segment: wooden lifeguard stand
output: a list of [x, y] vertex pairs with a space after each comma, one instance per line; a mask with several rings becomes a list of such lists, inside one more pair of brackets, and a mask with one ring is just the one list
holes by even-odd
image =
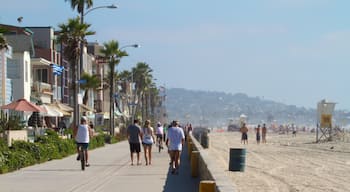
[[317, 117], [317, 121], [316, 138], [316, 142], [327, 141], [332, 141], [333, 130], [332, 127], [332, 117], [333, 113], [336, 103], [332, 102], [329, 102], [324, 99], [317, 103], [317, 113], [318, 111]]

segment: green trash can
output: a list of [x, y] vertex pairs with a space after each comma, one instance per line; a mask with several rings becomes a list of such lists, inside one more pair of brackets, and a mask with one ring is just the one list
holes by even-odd
[[229, 167], [229, 171], [239, 171], [243, 172], [245, 168], [245, 163], [246, 149], [238, 148], [230, 148], [230, 152]]

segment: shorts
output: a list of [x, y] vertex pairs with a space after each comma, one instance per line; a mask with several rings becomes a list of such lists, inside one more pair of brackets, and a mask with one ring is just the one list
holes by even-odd
[[83, 148], [83, 149], [87, 150], [89, 146], [89, 143], [76, 143], [77, 147], [82, 146]]
[[163, 136], [163, 134], [156, 134], [157, 139], [158, 139], [162, 140]]
[[139, 153], [141, 150], [140, 143], [129, 143], [130, 148], [130, 152], [132, 153], [136, 153], [134, 152]]
[[248, 138], [248, 137], [247, 133], [242, 133], [242, 140], [247, 140]]
[[145, 146], [150, 146], [151, 148], [152, 144], [153, 143], [148, 144], [150, 143], [146, 143], [142, 142], [142, 145]]
[[256, 134], [256, 140], [259, 141], [260, 141], [260, 134]]

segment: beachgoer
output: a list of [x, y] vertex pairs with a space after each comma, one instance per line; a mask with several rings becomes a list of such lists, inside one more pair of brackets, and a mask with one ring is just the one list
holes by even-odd
[[130, 125], [127, 129], [127, 137], [129, 142], [130, 152], [131, 161], [131, 165], [134, 165], [134, 153], [138, 154], [137, 155], [137, 165], [141, 165], [140, 157], [141, 145], [140, 141], [142, 138], [142, 134], [141, 127], [138, 125], [140, 120], [136, 119], [134, 121], [134, 124]]
[[159, 121], [157, 124], [156, 132], [157, 144], [160, 145], [160, 148], [163, 149], [163, 129], [164, 129], [161, 123]]
[[144, 153], [146, 164], [147, 165], [151, 165], [152, 163], [152, 146], [155, 141], [153, 133], [153, 128], [150, 126], [151, 124], [150, 120], [146, 120], [142, 129], [143, 135], [142, 143], [144, 148]]
[[240, 129], [241, 134], [242, 132], [241, 143], [246, 144], [248, 144], [248, 136], [247, 132], [248, 134], [248, 129], [245, 123], [244, 122], [241, 128]]
[[168, 146], [169, 152], [171, 159], [170, 165], [171, 167], [171, 173], [174, 174], [178, 174], [180, 162], [180, 156], [184, 142], [185, 138], [185, 136], [183, 131], [184, 130], [179, 127], [179, 123], [178, 121], [174, 121], [173, 120], [172, 125], [168, 130], [168, 137], [166, 141], [166, 145]]
[[257, 144], [260, 144], [260, 131], [261, 127], [260, 129], [260, 123], [256, 129], [256, 138]]
[[79, 152], [78, 147], [81, 146], [85, 149], [86, 163], [86, 167], [89, 167], [90, 165], [88, 162], [88, 150], [90, 139], [93, 135], [91, 129], [88, 125], [87, 122], [87, 118], [83, 116], [82, 118], [81, 116], [81, 123], [78, 127], [74, 127], [73, 131], [73, 135], [75, 139], [77, 146], [77, 151], [78, 153], [77, 160], [80, 160]]
[[292, 136], [295, 137], [296, 137], [297, 129], [296, 131], [296, 127], [293, 123], [292, 125]]
[[267, 131], [266, 124], [263, 124], [262, 131], [262, 143], [266, 143], [266, 135]]

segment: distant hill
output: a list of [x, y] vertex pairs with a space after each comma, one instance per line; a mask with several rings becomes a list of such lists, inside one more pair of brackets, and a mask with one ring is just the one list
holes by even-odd
[[[262, 99], [258, 97], [250, 97], [243, 93], [229, 94], [231, 93], [218, 92], [200, 91], [188, 90], [180, 88], [172, 88], [166, 90], [167, 99], [166, 100], [166, 106], [168, 113], [169, 120], [177, 119], [184, 123], [187, 122], [209, 126], [227, 126], [229, 120], [236, 120], [242, 114], [247, 115], [249, 123], [259, 124], [263, 122], [268, 123], [275, 122], [279, 124], [285, 124], [289, 123], [300, 124], [315, 126], [317, 113], [315, 109], [309, 109], [302, 107], [297, 107], [293, 105], [288, 105], [281, 103]], [[345, 117], [350, 115], [342, 111], [337, 111], [335, 114], [335, 118], [342, 119]]]

